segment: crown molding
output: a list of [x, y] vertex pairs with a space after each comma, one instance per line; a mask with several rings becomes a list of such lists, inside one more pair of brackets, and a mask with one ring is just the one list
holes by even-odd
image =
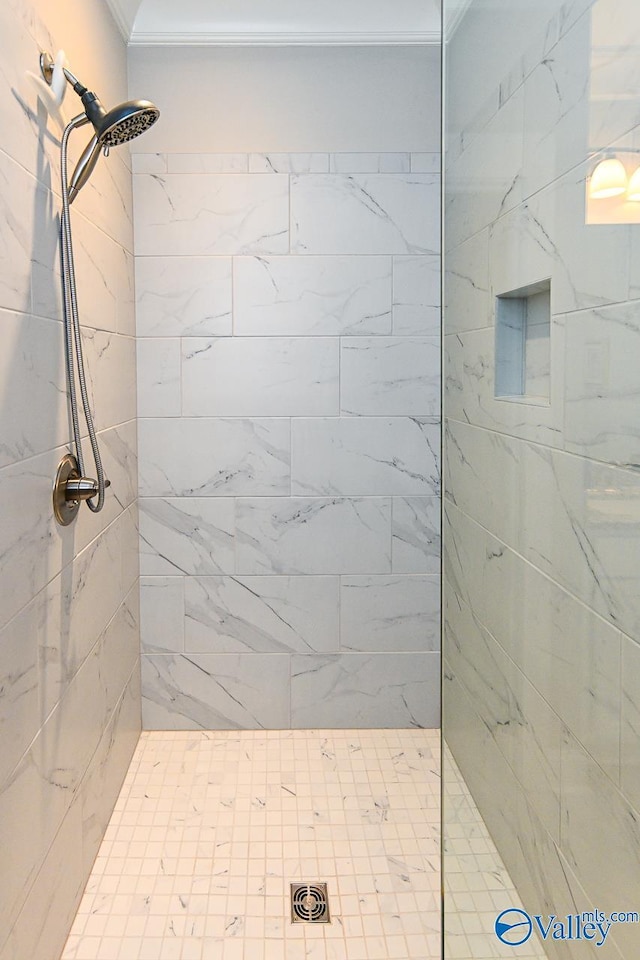
[[132, 26], [130, 9], [124, 0], [107, 0], [107, 4], [122, 36], [127, 43], [130, 42]]
[[[173, 33], [134, 32], [129, 41], [131, 46], [216, 46], [220, 47], [239, 46], [251, 47], [260, 46], [393, 46], [440, 45], [442, 37], [439, 31], [395, 33], [336, 32], [326, 33], [283, 32], [255, 33], [244, 32], [234, 33], [200, 31]], [[119, 0], [109, 0], [113, 4]]]

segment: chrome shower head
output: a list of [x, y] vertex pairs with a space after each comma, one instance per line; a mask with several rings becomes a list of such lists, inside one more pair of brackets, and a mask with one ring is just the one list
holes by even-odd
[[143, 133], [156, 122], [161, 113], [151, 101], [141, 100], [127, 101], [107, 111], [94, 93], [86, 88], [68, 69], [64, 68], [65, 76], [80, 98], [84, 107], [86, 119], [82, 118], [83, 122], [90, 121], [94, 128], [95, 133], [79, 160], [70, 182], [69, 197], [70, 203], [89, 178], [95, 167], [101, 150], [108, 152], [109, 148], [126, 143]]

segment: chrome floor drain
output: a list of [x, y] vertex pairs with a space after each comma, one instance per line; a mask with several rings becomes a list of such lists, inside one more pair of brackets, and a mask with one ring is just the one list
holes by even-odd
[[307, 922], [318, 923], [330, 923], [330, 918], [326, 883], [291, 883], [291, 923]]

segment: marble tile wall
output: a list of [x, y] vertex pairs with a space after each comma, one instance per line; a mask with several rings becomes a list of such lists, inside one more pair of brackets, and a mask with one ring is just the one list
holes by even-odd
[[[510, 60], [497, 63], [474, 38], [489, 36], [498, 14], [505, 18], [504, 33], [515, 30], [512, 5], [505, 0], [491, 11], [476, 3], [448, 44], [452, 119], [447, 131], [445, 241], [445, 556], [444, 732], [529, 911], [633, 910], [640, 897], [640, 797], [638, 790], [640, 635], [638, 426], [640, 411], [634, 362], [639, 334], [637, 226], [586, 225], [586, 185], [598, 152], [610, 145], [628, 145], [639, 132], [632, 55], [640, 38], [640, 13], [635, 5], [603, 0], [558, 1], [539, 8], [537, 29], [509, 35]], [[550, 402], [495, 400], [495, 297], [551, 278]], [[493, 81], [492, 94], [470, 111], [458, 72], [461, 67]], [[631, 957], [637, 952], [637, 925], [619, 925], [606, 944], [610, 957]], [[595, 947], [545, 943], [550, 956], [584, 958], [601, 955]], [[603, 63], [619, 66], [606, 110], [598, 72]]]
[[[107, 475], [112, 483], [103, 512], [94, 516], [84, 507], [75, 525], [58, 527], [52, 516], [51, 489], [59, 459], [66, 452], [70, 431], [67, 415], [58, 255], [59, 131], [47, 116], [24, 77], [27, 70], [37, 71], [40, 50], [64, 48], [75, 69], [108, 103], [126, 100], [126, 47], [104, 3], [94, 0], [75, 6], [73, 18], [61, 3], [37, 0], [0, 4], [0, 125], [0, 318], [4, 335], [0, 366], [0, 897], [0, 957], [4, 960], [51, 960], [59, 956], [133, 752], [140, 730], [134, 282], [130, 159], [121, 148], [100, 164], [72, 210], [86, 368]], [[88, 135], [78, 133], [72, 151], [76, 156]], [[76, 111], [70, 93], [64, 109]]]
[[137, 300], [142, 664], [144, 724], [149, 729], [439, 726], [440, 269], [439, 156], [398, 152], [378, 154], [135, 154], [134, 159]]

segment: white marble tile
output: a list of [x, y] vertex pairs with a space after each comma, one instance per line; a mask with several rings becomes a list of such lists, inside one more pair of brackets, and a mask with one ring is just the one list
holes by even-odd
[[343, 338], [341, 344], [341, 413], [355, 416], [399, 416], [438, 417], [440, 413], [440, 343], [436, 339], [400, 337]]
[[40, 602], [37, 597], [0, 632], [0, 728], [2, 732], [3, 749], [0, 755], [0, 783], [4, 782], [24, 754], [40, 728], [38, 652], [38, 619]]
[[140, 579], [140, 640], [142, 654], [165, 653], [184, 653], [185, 581], [189, 582], [189, 578], [179, 576], [173, 577], [151, 577], [145, 576]]
[[231, 259], [223, 257], [138, 257], [136, 259], [136, 320], [138, 337], [169, 336], [226, 336], [232, 333], [232, 292]]
[[275, 257], [236, 258], [234, 262], [234, 332], [235, 336], [285, 335], [293, 336], [310, 335], [381, 334], [391, 333], [391, 260], [385, 257]]
[[[563, 785], [562, 789], [563, 821], [563, 851], [592, 902], [601, 903], [603, 911], [620, 910], [631, 910], [637, 878], [638, 849], [640, 844], [638, 813], [619, 792], [574, 738], [567, 736], [562, 746]], [[620, 925], [616, 928], [617, 942], [626, 956], [633, 954], [637, 943], [637, 929], [634, 924]]]
[[135, 153], [131, 155], [133, 174], [163, 174], [167, 172], [167, 155], [162, 153], [155, 153], [149, 154], [139, 153]]
[[173, 499], [147, 498], [140, 499], [140, 571], [142, 576], [201, 575], [235, 572], [234, 542], [234, 509], [232, 500], [221, 498], [184, 498]]
[[454, 508], [448, 504], [447, 566], [451, 584], [474, 610], [475, 614], [553, 709], [613, 780], [618, 782], [620, 771], [620, 632], [555, 583]]
[[291, 194], [292, 248], [294, 252], [316, 254], [438, 254], [440, 246], [439, 186], [437, 177], [426, 174], [407, 174], [391, 175], [364, 174], [360, 175], [313, 175], [291, 178]]
[[556, 44], [526, 79], [524, 87], [525, 106], [524, 113], [524, 196], [530, 196], [584, 160], [591, 150], [592, 136], [589, 120], [591, 105], [589, 93], [589, 72], [585, 63], [585, 51], [591, 47], [591, 18], [587, 16]]
[[[378, 173], [408, 173], [410, 169], [410, 154], [403, 152], [395, 152], [391, 153], [334, 153], [330, 155], [330, 172], [341, 174]], [[422, 172], [433, 172], [430, 170]]]
[[438, 577], [414, 576], [379, 576], [355, 577], [341, 577], [340, 630], [340, 642], [342, 651], [390, 652], [427, 651], [439, 650], [440, 645], [440, 582]]
[[168, 172], [178, 174], [215, 174], [244, 173], [248, 172], [248, 155], [241, 153], [215, 154], [197, 153], [193, 154], [175, 153], [168, 153], [166, 157]]
[[181, 412], [181, 344], [179, 338], [156, 338], [152, 339], [140, 339], [136, 346], [137, 364], [138, 417], [179, 417]]
[[411, 173], [440, 173], [441, 169], [441, 162], [442, 158], [440, 153], [431, 153], [413, 152], [410, 157]]
[[441, 333], [441, 261], [439, 255], [429, 257], [393, 257], [393, 334], [398, 335], [439, 337]]
[[338, 341], [334, 338], [253, 338], [195, 339], [183, 340], [183, 415], [188, 416], [329, 416], [338, 414], [339, 370]]
[[5, 312], [1, 315], [5, 348], [0, 359], [0, 381], [3, 385], [3, 401], [0, 407], [0, 465], [4, 466], [33, 456], [65, 442], [68, 432], [66, 408], [66, 378], [63, 355], [63, 328], [58, 322]]
[[140, 419], [139, 424], [139, 479], [141, 496], [213, 496], [288, 495], [290, 487], [290, 423], [283, 419], [213, 419], [212, 418]]
[[139, 256], [162, 255], [201, 256], [215, 254], [270, 254], [287, 253], [289, 249], [289, 209], [288, 176], [238, 174], [233, 176], [213, 174], [191, 175], [136, 175], [135, 204], [136, 252]]
[[392, 573], [415, 574], [424, 573], [435, 574], [440, 572], [441, 542], [441, 505], [439, 497], [394, 497], [392, 508]]
[[83, 869], [82, 844], [77, 841], [82, 835], [81, 802], [77, 798], [71, 806], [47, 853], [46, 859], [38, 873], [2, 950], [2, 960], [16, 960], [27, 955], [32, 960], [44, 960], [54, 952], [59, 955], [63, 948], [81, 898], [85, 881], [85, 874]]
[[452, 499], [459, 507], [601, 615], [632, 636], [637, 633], [640, 614], [637, 579], [638, 549], [632, 532], [636, 522], [639, 481], [635, 472], [607, 466], [546, 448], [450, 422], [451, 441], [447, 443], [450, 465], [445, 485]]
[[141, 733], [140, 666], [139, 660], [112, 714], [81, 785], [80, 796], [82, 807], [82, 848], [84, 876], [88, 875], [94, 863], [125, 777]]
[[386, 498], [347, 499], [343, 498], [325, 499], [293, 498], [287, 499], [238, 499], [236, 509], [237, 539], [237, 572], [243, 575], [272, 573], [285, 574], [390, 573], [391, 555], [391, 502]]
[[465, 602], [445, 588], [445, 656], [458, 679], [465, 687], [476, 713], [490, 732], [505, 759], [509, 764], [552, 837], [559, 843], [560, 819], [560, 747], [563, 731], [562, 722], [526, 678], [513, 664], [496, 641], [481, 625]]
[[[43, 219], [48, 205], [46, 193], [27, 172], [3, 152], [0, 156], [0, 221], [1, 225], [0, 240], [3, 255], [0, 264], [0, 302], [5, 309], [29, 312], [31, 307], [31, 286], [33, 243], [33, 206], [42, 213]], [[47, 278], [54, 268], [48, 262], [45, 267]]]
[[362, 654], [347, 653], [336, 655], [293, 655], [291, 667], [291, 713], [293, 726], [303, 728], [325, 727], [334, 728], [349, 725], [353, 727], [431, 727], [439, 724], [439, 657], [438, 653]]
[[439, 493], [439, 425], [407, 417], [367, 417], [363, 418], [331, 418], [293, 419], [292, 424], [292, 495], [299, 496], [431, 495]]
[[185, 582], [185, 649], [187, 653], [300, 653], [337, 651], [339, 647], [339, 578], [334, 576], [318, 577], [211, 577], [188, 578]]
[[625, 796], [629, 798], [636, 811], [640, 806], [640, 753], [638, 748], [640, 737], [640, 647], [631, 639], [622, 637], [622, 655], [621, 724], [621, 742], [620, 763], [621, 787]]
[[565, 376], [565, 449], [581, 455], [635, 468], [640, 461], [640, 430], [638, 424], [637, 376], [634, 363], [640, 335], [637, 300], [624, 304], [619, 304], [569, 315], [564, 318], [566, 329]]
[[[445, 332], [452, 335], [461, 331], [494, 326], [494, 303], [490, 293], [489, 256], [489, 231], [485, 230], [446, 253], [444, 260], [444, 279], [446, 312], [445, 319]], [[507, 286], [497, 292], [516, 288]]]
[[134, 337], [123, 336], [89, 328], [82, 328], [83, 347], [85, 354], [84, 363], [96, 429], [101, 430], [136, 418], [136, 398], [134, 388], [136, 373], [136, 346]]
[[481, 231], [522, 201], [524, 91], [521, 87], [483, 126], [469, 148], [447, 168], [447, 197], [445, 203], [445, 221], [447, 225], [447, 248], [453, 248]]
[[174, 729], [282, 729], [289, 726], [289, 716], [287, 690], [289, 677], [289, 657], [284, 655], [191, 654], [187, 656], [145, 656], [142, 663], [143, 721], [145, 728]]
[[251, 153], [249, 157], [249, 172], [254, 173], [308, 174], [313, 173], [329, 173], [329, 155], [325, 153]]

